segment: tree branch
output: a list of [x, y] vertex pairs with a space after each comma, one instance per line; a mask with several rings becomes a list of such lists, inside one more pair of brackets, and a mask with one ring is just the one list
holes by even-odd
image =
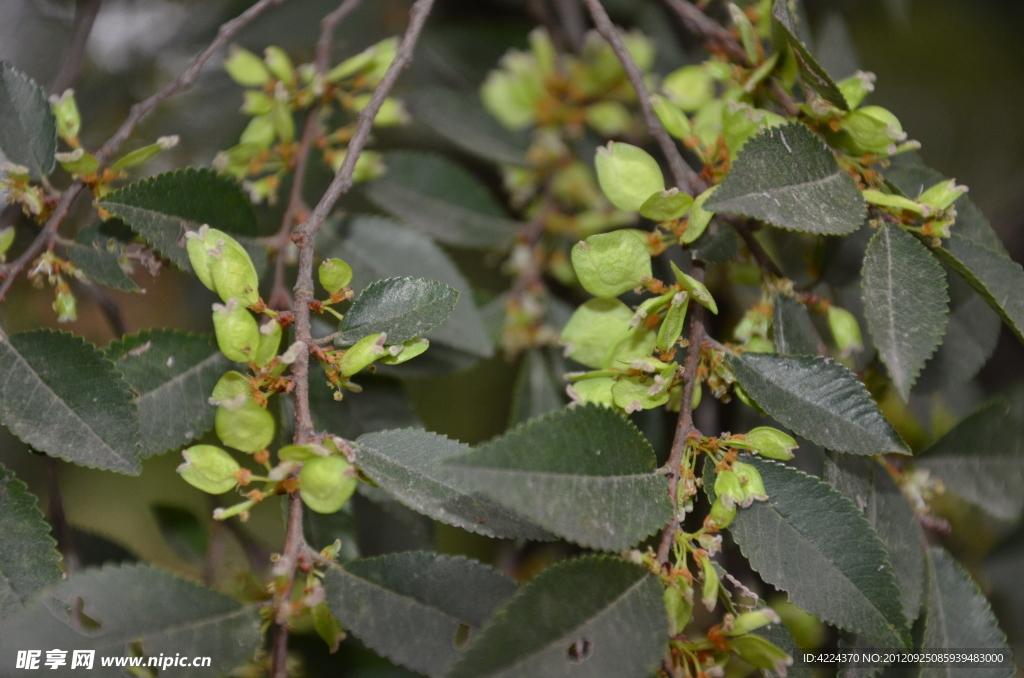
[[89, 36], [101, 6], [103, 0], [77, 0], [73, 25], [70, 38], [62, 58], [62, 65], [51, 87], [51, 93], [60, 94], [74, 83], [80, 74], [84, 63], [84, 55]]

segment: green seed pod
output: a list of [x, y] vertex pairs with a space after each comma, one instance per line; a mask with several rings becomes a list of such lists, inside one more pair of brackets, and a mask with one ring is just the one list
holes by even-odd
[[658, 330], [656, 346], [660, 351], [669, 351], [679, 339], [683, 331], [689, 298], [686, 293], [677, 293], [673, 298], [668, 311]]
[[675, 295], [672, 291], [659, 296], [647, 299], [639, 305], [630, 321], [630, 327], [637, 327], [652, 313], [657, 311], [671, 303], [672, 300]]
[[248, 378], [244, 375], [236, 371], [229, 371], [222, 376], [215, 385], [211, 395], [212, 404], [219, 405], [228, 401], [234, 401], [244, 394], [247, 398], [251, 398], [252, 394], [252, 389]]
[[330, 294], [340, 291], [352, 281], [353, 273], [351, 266], [341, 259], [337, 258], [323, 260], [318, 269], [318, 274], [319, 280], [324, 289]]
[[663, 591], [663, 600], [670, 627], [669, 636], [675, 636], [683, 632], [692, 617], [693, 608], [692, 597], [692, 590], [688, 590], [690, 601], [687, 596], [678, 586], [670, 585]]
[[756, 64], [759, 58], [758, 49], [758, 42], [753, 24], [743, 10], [733, 3], [729, 3], [728, 7], [734, 27], [739, 31], [740, 36], [748, 61], [752, 64]]
[[291, 461], [303, 463], [316, 458], [325, 458], [331, 455], [327, 449], [318, 445], [308, 444], [297, 445], [293, 444], [281, 448], [278, 452], [279, 459], [283, 461]]
[[590, 105], [586, 111], [586, 121], [589, 126], [603, 136], [619, 136], [625, 134], [632, 128], [634, 123], [632, 114], [622, 103], [614, 101], [603, 101]]
[[691, 410], [696, 410], [700, 404], [702, 399], [702, 388], [699, 383], [695, 385], [692, 393], [691, 404]]
[[[384, 100], [373, 121], [374, 127], [391, 127], [404, 125], [409, 123], [411, 118], [403, 103], [396, 99], [389, 97]], [[372, 94], [367, 93], [353, 98], [351, 108], [355, 112], [363, 110], [372, 100]]]
[[778, 614], [772, 608], [762, 608], [743, 613], [737, 616], [729, 630], [724, 630], [724, 635], [729, 636], [738, 636], [746, 634], [773, 623], [780, 623], [781, 620]]
[[271, 414], [251, 400], [243, 400], [239, 402], [226, 403], [218, 407], [215, 417], [215, 430], [218, 437], [225, 445], [244, 452], [255, 453], [267, 448], [273, 440], [276, 425]]
[[718, 575], [711, 560], [706, 557], [698, 557], [702, 570], [703, 577], [702, 598], [702, 602], [709, 611], [713, 611], [716, 606], [720, 582]]
[[611, 391], [614, 403], [628, 414], [636, 411], [650, 409], [666, 404], [669, 399], [668, 382], [658, 374], [652, 377], [631, 377], [620, 379], [614, 384]]
[[567, 389], [567, 393], [574, 402], [586, 402], [598, 404], [605, 406], [611, 406], [614, 401], [612, 390], [616, 383], [615, 379], [608, 377], [597, 377], [584, 379], [571, 383]]
[[759, 471], [752, 465], [737, 461], [732, 464], [734, 474], [738, 477], [742, 487], [743, 497], [740, 502], [740, 506], [745, 508], [750, 506], [755, 501], [766, 501], [768, 497]]
[[859, 325], [854, 315], [846, 310], [831, 304], [827, 312], [827, 320], [837, 346], [844, 357], [848, 356], [854, 352], [864, 350], [863, 341]]
[[281, 47], [271, 46], [264, 49], [264, 62], [271, 73], [279, 80], [287, 84], [292, 82], [295, 76], [295, 72], [293, 64], [291, 60]]
[[396, 365], [401, 364], [418, 356], [425, 352], [429, 347], [429, 341], [421, 337], [398, 344], [387, 347], [387, 353], [378, 361], [384, 364], [391, 365]]
[[261, 90], [246, 90], [244, 93], [244, 102], [240, 112], [250, 116], [256, 116], [265, 115], [271, 112], [274, 106], [274, 99]]
[[14, 243], [16, 233], [13, 226], [9, 226], [3, 229], [0, 229], [0, 262], [4, 262], [6, 253]]
[[260, 327], [258, 345], [251, 361], [259, 367], [263, 367], [272, 361], [277, 355], [282, 338], [282, 328], [276, 319], [272, 319]]
[[884, 193], [880, 191], [872, 189], [862, 191], [862, 196], [867, 202], [894, 210], [910, 211], [921, 216], [925, 211], [923, 206], [917, 202], [902, 196]]
[[751, 353], [775, 353], [775, 346], [773, 341], [760, 336], [756, 336], [747, 341], [746, 350]]
[[730, 640], [731, 649], [742, 659], [756, 668], [775, 672], [779, 675], [785, 675], [786, 667], [792, 665], [792, 658], [782, 650], [760, 636], [754, 635], [743, 635]]
[[874, 92], [876, 77], [874, 73], [859, 71], [853, 75], [836, 83], [847, 102], [851, 110], [857, 109], [869, 93]]
[[602, 190], [611, 203], [619, 209], [630, 211], [638, 211], [651, 196], [665, 189], [664, 178], [660, 168], [654, 158], [641, 148], [620, 142], [609, 142], [608, 147], [599, 147], [595, 160], [599, 183]]
[[58, 136], [73, 147], [79, 145], [77, 140], [81, 127], [81, 116], [74, 95], [74, 89], [67, 89], [59, 96], [51, 95], [49, 100], [56, 122]]
[[254, 360], [260, 338], [260, 331], [255, 319], [251, 313], [235, 299], [230, 299], [225, 305], [213, 304], [213, 320], [216, 338], [221, 352], [231, 360], [239, 362], [249, 362]]
[[548, 31], [542, 27], [537, 27], [532, 30], [529, 35], [529, 40], [530, 48], [537, 62], [540, 71], [546, 74], [553, 73], [556, 67], [557, 51]]
[[356, 342], [353, 346], [346, 350], [338, 366], [342, 374], [347, 377], [354, 375], [388, 353], [384, 347], [387, 336], [385, 332], [366, 336]]
[[717, 305], [715, 301], [705, 285], [694, 278], [684, 273], [676, 266], [674, 262], [670, 262], [672, 269], [677, 281], [686, 292], [699, 303], [716, 315], [718, 311]]
[[703, 65], [692, 65], [683, 67], [669, 74], [662, 83], [662, 88], [670, 100], [686, 112], [691, 113], [700, 109], [714, 97], [714, 81], [712, 76]]
[[260, 87], [271, 80], [271, 73], [257, 55], [236, 45], [232, 45], [228, 56], [224, 61], [224, 67], [231, 78], [241, 85], [247, 87]]
[[246, 250], [235, 240], [228, 235], [216, 229], [208, 229], [204, 238], [207, 248], [210, 276], [213, 283], [213, 288], [225, 302], [232, 298], [237, 298], [245, 306], [253, 306], [259, 301], [258, 278], [255, 268]]
[[903, 130], [899, 120], [889, 110], [876, 106], [868, 106], [845, 114], [840, 123], [841, 129], [848, 133], [852, 145], [848, 150], [857, 153], [891, 154], [895, 152], [897, 144], [906, 140], [907, 136]]
[[317, 633], [326, 644], [331, 653], [336, 652], [341, 642], [346, 636], [343, 627], [333, 615], [328, 604], [324, 601], [309, 607], [309, 613]]
[[77, 175], [85, 175], [96, 171], [99, 166], [99, 161], [95, 156], [86, 152], [83, 148], [78, 148], [73, 151], [64, 153], [55, 153], [55, 158], [67, 172]]
[[571, 253], [572, 263], [580, 282], [588, 292], [602, 298], [613, 298], [649, 280], [652, 276], [651, 257], [645, 245], [630, 231], [616, 231], [611, 233], [594, 235], [574, 246]]
[[111, 167], [111, 171], [116, 172], [145, 163], [161, 153], [174, 147], [178, 144], [180, 138], [176, 135], [172, 135], [158, 138], [157, 142], [138, 149], [125, 155], [115, 162]]
[[689, 118], [680, 108], [661, 95], [653, 94], [650, 100], [656, 114], [668, 133], [678, 139], [685, 140], [693, 135], [692, 129]]
[[924, 191], [918, 198], [918, 202], [925, 204], [937, 210], [943, 210], [947, 208], [968, 191], [968, 187], [956, 184], [955, 180], [944, 180]]
[[798, 447], [796, 440], [783, 432], [770, 427], [758, 427], [748, 432], [745, 436], [745, 442], [760, 455], [769, 458], [785, 461], [794, 458], [793, 450]]
[[271, 111], [266, 114], [259, 115], [252, 118], [242, 133], [239, 140], [240, 144], [263, 150], [268, 148], [273, 144], [277, 137], [277, 133], [274, 122], [273, 109], [273, 105]]
[[219, 447], [211, 445], [196, 445], [185, 449], [182, 453], [185, 460], [176, 470], [186, 482], [204, 492], [211, 494], [222, 494], [234, 488], [238, 482], [234, 475], [240, 470], [240, 465], [224, 450]]
[[710, 525], [718, 529], [723, 529], [729, 526], [736, 516], [737, 510], [735, 506], [726, 506], [720, 499], [716, 499], [711, 508], [709, 514], [709, 521]]
[[680, 218], [688, 212], [693, 202], [693, 198], [687, 194], [680, 192], [676, 187], [653, 195], [640, 207], [640, 214], [646, 218], [659, 222], [670, 222]]
[[708, 189], [696, 198], [689, 211], [689, 216], [686, 229], [680, 239], [682, 244], [690, 244], [699, 238], [705, 231], [715, 214], [704, 209], [703, 206], [717, 188], [717, 185]]
[[276, 135], [283, 143], [288, 144], [294, 140], [296, 131], [294, 119], [290, 108], [287, 101], [277, 99], [274, 108], [270, 114]]
[[737, 505], [741, 505], [746, 499], [746, 493], [739, 477], [734, 471], [726, 470], [717, 472], [714, 490], [718, 500], [722, 502], [726, 507], [733, 507]]
[[298, 476], [300, 494], [305, 504], [315, 512], [329, 514], [339, 511], [355, 491], [358, 484], [355, 474], [355, 470], [348, 461], [338, 456], [331, 456], [326, 458], [316, 458], [305, 462]]
[[633, 359], [648, 357], [654, 349], [656, 333], [643, 326], [633, 328], [630, 324], [634, 314], [624, 303], [615, 299], [592, 299], [578, 308], [563, 329], [561, 336], [562, 343], [566, 345], [569, 357], [589, 367], [599, 369], [611, 366], [621, 367], [629, 364]]

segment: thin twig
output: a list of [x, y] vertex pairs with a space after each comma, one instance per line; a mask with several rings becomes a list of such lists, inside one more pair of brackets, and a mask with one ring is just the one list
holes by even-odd
[[303, 532], [303, 515], [302, 500], [298, 493], [293, 492], [288, 495], [288, 514], [284, 547], [282, 555], [275, 568], [279, 581], [284, 578], [277, 591], [274, 603], [275, 616], [272, 634], [271, 678], [287, 678], [287, 655], [292, 588], [298, 556], [305, 543]]
[[71, 530], [64, 511], [58, 476], [58, 461], [53, 457], [46, 455], [44, 459], [49, 499], [49, 519], [54, 531], [58, 544], [58, 548], [63, 557], [66, 574], [70, 575], [80, 569], [81, 563], [74, 546]]
[[589, 11], [599, 32], [608, 42], [623, 66], [629, 80], [636, 92], [646, 125], [668, 161], [678, 187], [691, 195], [697, 195], [700, 179], [696, 172], [686, 163], [674, 142], [657, 116], [650, 101], [650, 95], [645, 83], [643, 72], [633, 59], [603, 6], [599, 0], [583, 0]]
[[554, 0], [554, 5], [567, 40], [571, 48], [578, 53], [583, 50], [587, 27], [580, 0]]
[[61, 67], [51, 87], [51, 93], [60, 94], [75, 82], [80, 74], [84, 63], [84, 54], [90, 33], [101, 6], [103, 0], [77, 0], [74, 19], [70, 38], [65, 49]]
[[320, 25], [321, 30], [316, 48], [315, 59], [315, 66], [318, 73], [324, 74], [329, 66], [331, 46], [336, 28], [346, 18], [360, 6], [362, 0], [345, 0], [340, 6], [322, 19]]

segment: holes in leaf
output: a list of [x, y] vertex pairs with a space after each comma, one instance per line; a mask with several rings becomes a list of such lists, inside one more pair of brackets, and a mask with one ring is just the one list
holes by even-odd
[[453, 645], [456, 650], [461, 650], [467, 645], [470, 638], [471, 630], [470, 626], [465, 623], [460, 623], [453, 638]]
[[584, 637], [577, 640], [570, 645], [566, 651], [566, 657], [569, 662], [575, 664], [580, 664], [588, 660], [593, 655], [593, 642], [589, 639]]

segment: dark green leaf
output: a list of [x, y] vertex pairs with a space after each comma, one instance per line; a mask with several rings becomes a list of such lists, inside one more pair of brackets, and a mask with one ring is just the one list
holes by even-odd
[[27, 75], [6, 62], [0, 62], [0, 149], [9, 162], [26, 167], [34, 178], [39, 179], [48, 175], [54, 168], [57, 143], [56, 122], [44, 90]]
[[1007, 521], [1016, 521], [1024, 510], [1024, 450], [1021, 445], [1022, 435], [1021, 425], [1013, 415], [1008, 403], [997, 398], [971, 414], [915, 460], [915, 465], [928, 469], [943, 482], [946, 489], [976, 504], [995, 517]]
[[180, 447], [193, 441], [212, 428], [216, 409], [208, 400], [217, 381], [232, 365], [218, 349], [212, 337], [171, 330], [149, 330], [112, 343], [105, 351], [136, 395], [141, 433], [141, 454], [143, 458]]
[[825, 483], [783, 464], [755, 458], [743, 459], [758, 468], [770, 499], [740, 510], [729, 529], [745, 557], [766, 582], [788, 592], [792, 602], [830, 624], [865, 635], [884, 647], [905, 647], [909, 641], [909, 629], [903, 613], [893, 567], [879, 537], [855, 505]]
[[442, 522], [487, 536], [541, 540], [554, 540], [552, 535], [517, 514], [474, 492], [471, 485], [443, 462], [470, 452], [472, 448], [442, 436], [415, 429], [404, 429], [368, 434], [359, 438], [355, 449], [357, 465], [386, 492], [406, 506]]
[[111, 251], [88, 245], [75, 244], [66, 245], [67, 255], [71, 262], [83, 272], [93, 281], [101, 285], [129, 292], [137, 292], [141, 289], [122, 269], [119, 261], [121, 254], [116, 251]]
[[8, 617], [24, 608], [32, 597], [45, 587], [60, 580], [59, 556], [55, 549], [57, 543], [49, 536], [50, 529], [37, 505], [37, 498], [29, 492], [27, 486], [15, 477], [13, 472], [0, 465], [0, 541], [4, 545], [0, 552], [0, 620]]
[[775, 355], [747, 353], [741, 356], [729, 355], [728, 361], [739, 383], [761, 408], [800, 435], [829, 449], [858, 454], [909, 453], [896, 431], [884, 417], [854, 373], [839, 363], [820, 357], [784, 357]]
[[419, 427], [420, 423], [407, 394], [400, 383], [384, 378], [360, 375], [359, 383], [363, 390], [358, 396], [346, 396], [341, 402], [334, 400], [334, 390], [329, 387], [326, 378], [310, 378], [310, 398], [314, 424], [318, 430], [326, 430], [350, 440], [354, 440], [363, 434], [394, 428]]
[[915, 512], [885, 469], [870, 459], [831, 452], [825, 463], [826, 478], [831, 485], [860, 508], [881, 539], [889, 556], [900, 592], [900, 600], [905, 618], [909, 621], [916, 620], [920, 612], [925, 591], [925, 555], [926, 543]]
[[[97, 658], [89, 675], [104, 678], [122, 678], [123, 668], [101, 666], [100, 656], [128, 656], [129, 645], [139, 643], [147, 657], [181, 654], [213, 658], [211, 667], [170, 667], [159, 670], [161, 677], [200, 678], [221, 676], [251, 658], [261, 643], [260, 615], [258, 606], [244, 607], [226, 596], [147, 566], [119, 566], [87, 571], [62, 582], [46, 595], [46, 599], [10, 619], [0, 630], [0, 666], [14, 666], [16, 651], [23, 650], [49, 650], [56, 648], [68, 651], [79, 650], [96, 650]], [[84, 633], [79, 630], [79, 612], [99, 626]]]
[[923, 645], [929, 652], [957, 651], [967, 648], [979, 652], [995, 652], [1004, 655], [1006, 662], [1000, 667], [987, 666], [969, 667], [922, 665], [921, 678], [953, 678], [968, 674], [982, 678], [1011, 678], [1015, 673], [1006, 637], [1000, 628], [988, 602], [968, 573], [943, 548], [935, 546], [928, 551], [931, 583], [927, 602], [928, 614]]
[[898, 226], [887, 224], [881, 227], [868, 245], [864, 262], [863, 283], [866, 320], [874, 342], [897, 390], [905, 402], [909, 399], [910, 391], [927, 359], [932, 355], [942, 340], [948, 320], [948, 300], [945, 277], [941, 266], [918, 240]]
[[339, 556], [339, 562], [347, 562], [360, 556], [357, 544], [356, 523], [352, 508], [352, 503], [348, 503], [340, 510], [332, 514], [324, 514], [312, 511], [305, 511], [303, 516], [304, 526], [304, 533], [307, 543], [318, 551], [331, 545], [340, 539], [341, 549]]
[[740, 250], [740, 242], [732, 227], [714, 218], [705, 231], [691, 246], [692, 255], [694, 259], [708, 263], [723, 263], [737, 256]]
[[435, 678], [442, 676], [455, 661], [461, 648], [455, 639], [468, 628], [471, 637], [515, 591], [516, 583], [486, 566], [471, 560], [422, 552], [410, 552], [351, 562], [339, 568], [330, 568], [324, 580], [328, 602], [335, 617], [364, 644], [396, 663]]
[[139, 561], [138, 557], [123, 545], [96, 533], [73, 526], [70, 528], [71, 534], [71, 542], [78, 557], [82, 567], [100, 567], [107, 564], [131, 564]]
[[138, 413], [130, 392], [112, 365], [98, 349], [76, 336], [43, 329], [0, 338], [0, 421], [22, 440], [37, 450], [85, 466], [135, 475], [140, 473]]
[[791, 123], [781, 127], [764, 130], [747, 142], [740, 151], [729, 175], [704, 205], [706, 210], [744, 215], [787, 229], [827, 235], [841, 235], [851, 233], [861, 227], [866, 215], [866, 205], [852, 177], [839, 167], [831, 150], [805, 126], [799, 123]]
[[472, 289], [448, 255], [429, 238], [420, 232], [384, 218], [374, 217], [357, 217], [348, 224], [347, 236], [336, 246], [337, 240], [329, 240], [323, 250], [324, 256], [339, 256], [351, 265], [354, 271], [353, 286], [357, 291], [374, 281], [395, 276], [407, 276], [441, 282], [458, 291], [462, 302], [456, 306], [447, 322], [429, 333], [426, 338], [481, 357], [493, 356], [493, 347], [488, 337], [478, 310], [472, 299]]
[[563, 407], [565, 403], [564, 390], [561, 386], [559, 377], [565, 370], [556, 371], [549, 360], [555, 356], [542, 349], [531, 349], [523, 354], [515, 383], [509, 425], [513, 426]]
[[341, 333], [335, 341], [340, 345], [349, 345], [370, 334], [387, 332], [387, 344], [397, 344], [423, 335], [444, 323], [451, 314], [460, 295], [457, 290], [443, 283], [436, 281], [405, 277], [381, 280], [368, 285], [351, 306], [341, 323], [339, 329]]
[[[836, 84], [825, 70], [814, 58], [800, 39], [796, 23], [793, 18], [786, 0], [776, 0], [772, 13], [776, 35], [785, 40], [792, 49], [792, 53], [798, 64], [804, 81], [807, 85], [816, 91], [827, 101], [841, 110], [848, 110], [848, 103]], [[782, 49], [783, 45], [778, 43], [777, 48]]]
[[648, 678], [662, 658], [668, 632], [660, 582], [643, 567], [615, 558], [588, 556], [557, 564], [545, 570], [520, 590], [472, 642], [446, 678], [527, 678], [573, 676], [592, 678]]
[[818, 355], [821, 340], [813, 326], [809, 313], [804, 305], [793, 299], [782, 295], [776, 295], [773, 307], [773, 338], [777, 353], [781, 355]]
[[162, 174], [131, 184], [108, 195], [100, 202], [101, 206], [128, 224], [161, 254], [183, 270], [192, 271], [184, 245], [185, 232], [197, 229], [205, 224], [234, 236], [255, 236], [257, 228], [255, 212], [248, 198], [237, 184], [209, 169], [190, 168]]
[[364, 191], [368, 198], [388, 214], [421, 230], [440, 242], [467, 247], [496, 248], [508, 245], [521, 225], [508, 217], [484, 184], [465, 169], [442, 156], [409, 151], [398, 151], [387, 154], [388, 173], [384, 178], [366, 186]]
[[161, 504], [156, 504], [151, 507], [161, 534], [166, 542], [181, 559], [195, 566], [202, 565], [206, 554], [208, 537], [206, 528], [192, 512], [178, 507]]
[[655, 472], [656, 460], [653, 448], [634, 425], [618, 413], [598, 405], [585, 405], [558, 411], [526, 423], [469, 454], [450, 460], [447, 465], [467, 486], [556, 535], [586, 547], [608, 550], [628, 549], [672, 520], [666, 477]]
[[527, 165], [526, 150], [531, 143], [528, 134], [512, 132], [503, 127], [483, 108], [478, 95], [439, 87], [417, 90], [407, 97], [415, 119], [424, 123], [440, 135], [463, 150], [484, 160], [501, 164]]

